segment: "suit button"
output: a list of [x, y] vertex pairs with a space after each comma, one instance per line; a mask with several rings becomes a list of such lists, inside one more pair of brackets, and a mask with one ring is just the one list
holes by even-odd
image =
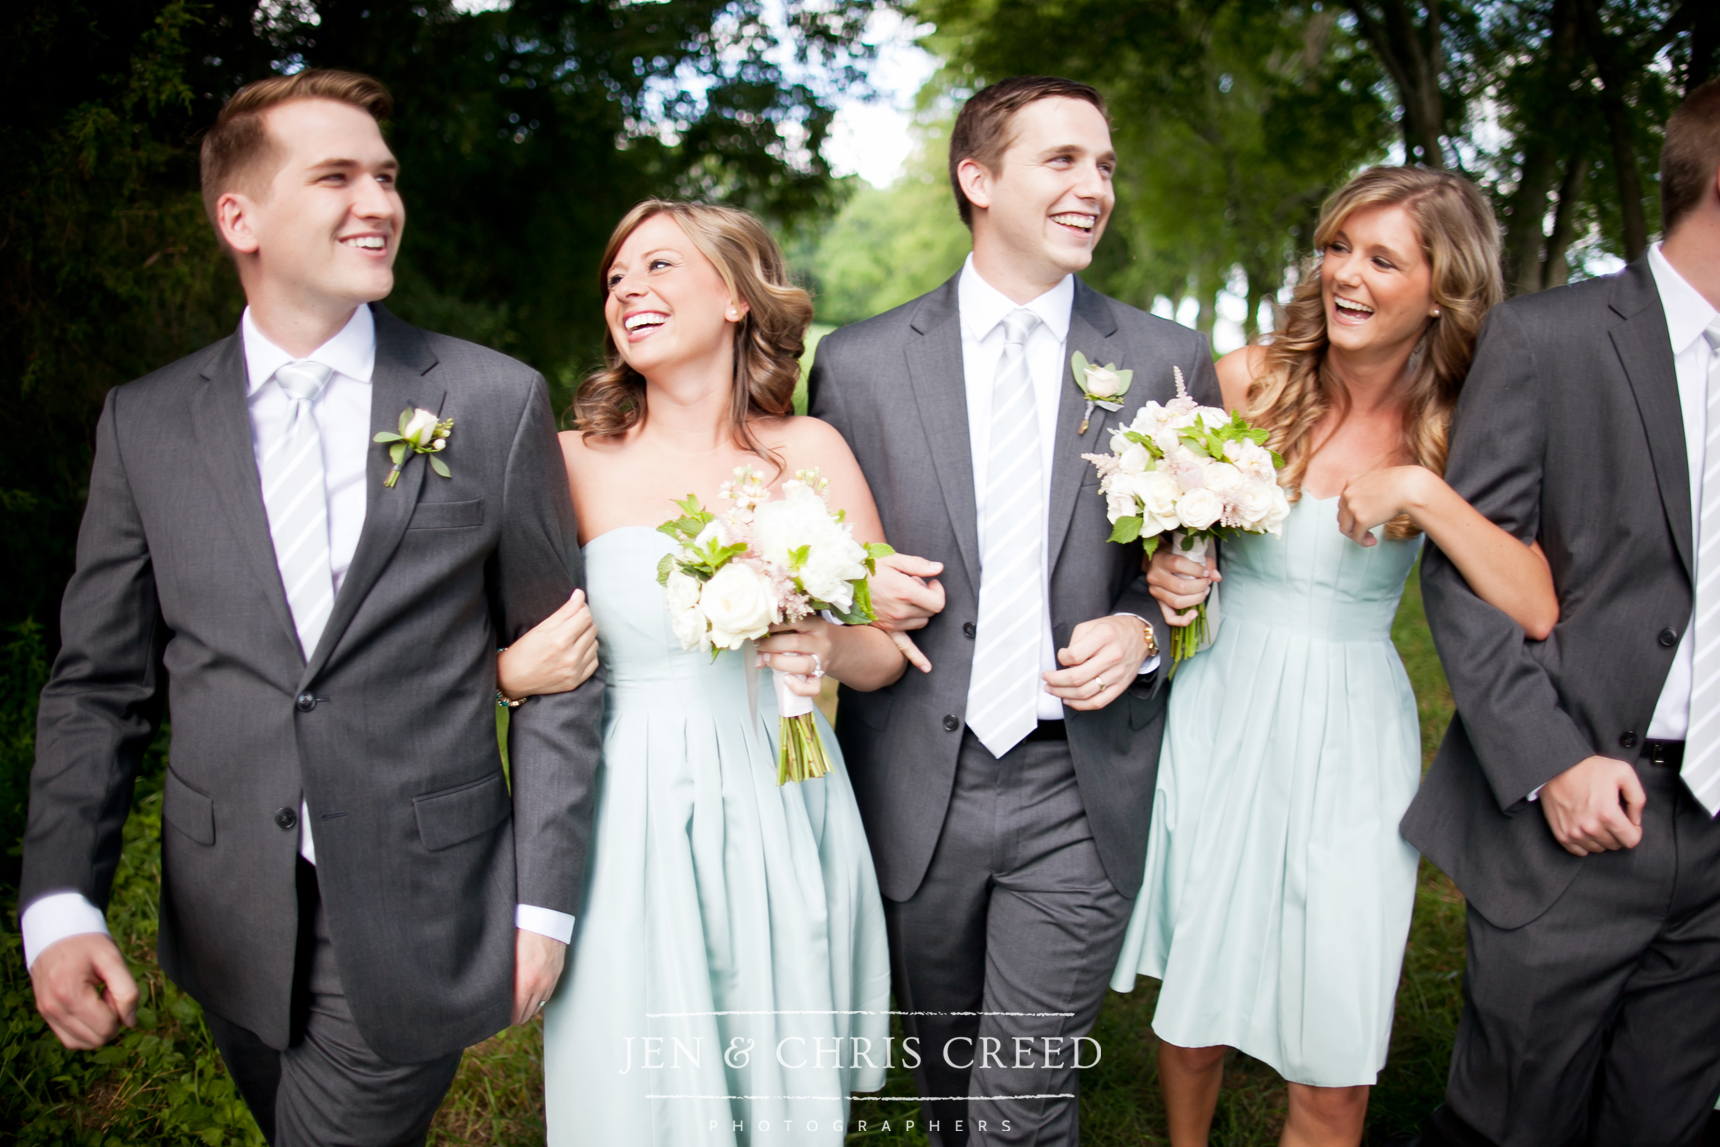
[[1622, 733], [1618, 739], [1619, 743], [1622, 748], [1629, 749], [1635, 748], [1638, 743], [1638, 738], [1634, 731], [1627, 731]]
[[969, 638], [974, 638], [976, 633], [976, 626], [972, 621], [963, 623], [962, 630], [963, 634]]
[[1678, 633], [1669, 627], [1661, 631], [1658, 637], [1659, 644], [1664, 647], [1670, 648], [1676, 645], [1679, 639]]
[[317, 700], [309, 691], [301, 694], [295, 699], [295, 706], [298, 711], [307, 713], [314, 709]]
[[943, 725], [947, 732], [954, 732], [961, 728], [961, 721], [953, 715], [946, 715], [943, 719]]
[[290, 808], [284, 807], [277, 810], [274, 816], [275, 823], [283, 830], [291, 830], [296, 826], [298, 819], [296, 812]]

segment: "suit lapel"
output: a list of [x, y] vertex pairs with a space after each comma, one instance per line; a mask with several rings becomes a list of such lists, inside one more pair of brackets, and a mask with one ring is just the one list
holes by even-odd
[[208, 468], [221, 505], [251, 574], [261, 589], [272, 614], [297, 652], [298, 640], [278, 570], [261, 489], [247, 404], [247, 376], [241, 336], [229, 336], [203, 374], [205, 381], [192, 406], [192, 429], [201, 455]]
[[976, 502], [956, 285], [956, 277], [928, 297], [910, 324], [920, 337], [910, 340], [905, 349], [910, 384], [961, 555], [972, 584], [977, 588], [980, 578]]
[[[393, 466], [384, 447], [372, 444], [366, 467], [367, 501], [365, 522], [355, 552], [322, 635], [306, 667], [301, 689], [319, 672], [398, 546], [413, 512], [428, 464], [425, 459], [410, 453], [394, 488], [382, 486]], [[371, 436], [380, 431], [396, 432], [402, 409], [419, 407], [441, 413], [446, 394], [444, 385], [426, 376], [438, 362], [422, 334], [378, 305], [373, 305], [377, 340], [371, 402]]]
[[1614, 286], [1611, 308], [1623, 319], [1611, 329], [1611, 338], [1633, 391], [1648, 441], [1664, 511], [1687, 576], [1692, 575], [1692, 512], [1687, 441], [1678, 392], [1676, 370], [1664, 311], [1645, 256], [1627, 269]]
[[1073, 377], [1071, 359], [1078, 350], [1091, 362], [1135, 369], [1138, 380], [1146, 376], [1141, 364], [1125, 362], [1126, 349], [1111, 340], [1118, 327], [1102, 296], [1077, 279], [1067, 342], [1064, 347], [1059, 377], [1059, 404], [1048, 511], [1048, 569], [1054, 569], [1074, 513], [1078, 491], [1090, 465], [1080, 457], [1083, 452], [1098, 453], [1108, 449], [1107, 422], [1114, 414], [1096, 406], [1085, 436], [1078, 433], [1086, 402]]

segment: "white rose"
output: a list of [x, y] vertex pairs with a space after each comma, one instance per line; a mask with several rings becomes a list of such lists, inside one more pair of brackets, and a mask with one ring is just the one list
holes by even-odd
[[1255, 480], [1245, 484], [1233, 492], [1231, 499], [1237, 516], [1249, 530], [1259, 529], [1264, 525], [1273, 505], [1274, 486]]
[[1236, 489], [1244, 483], [1244, 477], [1235, 466], [1224, 462], [1218, 462], [1205, 466], [1203, 474], [1203, 480], [1206, 487], [1222, 495]]
[[698, 604], [701, 592], [701, 583], [695, 578], [677, 569], [670, 572], [665, 584], [665, 591], [669, 609], [676, 613], [695, 608]]
[[1184, 529], [1195, 531], [1208, 529], [1221, 517], [1224, 508], [1223, 501], [1215, 492], [1204, 488], [1195, 488], [1184, 493], [1177, 499], [1176, 510]]
[[1155, 401], [1149, 401], [1138, 410], [1129, 428], [1139, 433], [1150, 435], [1164, 424], [1164, 408]]
[[705, 616], [701, 610], [696, 607], [671, 613], [671, 628], [684, 650], [705, 652], [710, 649], [711, 642]]
[[1129, 441], [1119, 455], [1119, 466], [1123, 473], [1130, 474], [1139, 474], [1146, 471], [1152, 460], [1152, 456], [1145, 446]]
[[825, 602], [839, 613], [845, 613], [852, 607], [854, 590], [851, 581], [865, 577], [864, 550], [850, 538], [843, 537], [840, 541], [845, 544], [813, 546], [799, 573], [800, 583], [814, 600]]
[[1131, 488], [1142, 504], [1145, 512], [1161, 519], [1175, 520], [1178, 516], [1177, 503], [1182, 490], [1174, 475], [1161, 469], [1140, 474], [1131, 481]]
[[1287, 496], [1281, 487], [1274, 485], [1271, 489], [1271, 507], [1265, 519], [1266, 527], [1276, 534], [1280, 527], [1290, 514], [1291, 509]]
[[769, 584], [759, 571], [743, 561], [735, 560], [725, 565], [704, 585], [700, 601], [711, 626], [710, 638], [713, 644], [730, 649], [737, 648], [744, 640], [760, 638], [767, 632], [774, 615], [774, 603]]
[[1107, 518], [1114, 525], [1120, 518], [1136, 516], [1140, 513], [1135, 495], [1127, 491], [1119, 491], [1106, 494]]
[[1198, 411], [1199, 419], [1205, 423], [1209, 428], [1215, 429], [1227, 425], [1230, 421], [1229, 416], [1216, 408], [1202, 407]]
[[1085, 389], [1087, 394], [1097, 399], [1110, 399], [1122, 391], [1122, 377], [1117, 371], [1095, 365], [1087, 366]]
[[427, 446], [432, 440], [438, 420], [436, 413], [417, 407], [401, 434], [402, 437], [419, 446]]
[[1186, 447], [1182, 444], [1179, 433], [1176, 429], [1166, 425], [1154, 432], [1151, 436], [1162, 454], [1168, 457], [1175, 457], [1179, 451], [1187, 451]]

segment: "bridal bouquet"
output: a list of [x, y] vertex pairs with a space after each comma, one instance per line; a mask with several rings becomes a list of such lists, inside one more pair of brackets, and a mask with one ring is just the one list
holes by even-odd
[[[797, 621], [824, 610], [845, 624], [870, 624], [874, 619], [868, 585], [876, 559], [894, 552], [887, 544], [856, 542], [841, 510], [830, 509], [826, 482], [813, 470], [802, 470], [783, 484], [780, 498], [772, 499], [766, 481], [750, 466], [741, 466], [721, 488], [721, 497], [731, 505], [720, 517], [701, 506], [694, 495], [675, 503], [683, 514], [657, 527], [680, 546], [660, 562], [657, 581], [664, 586], [673, 629], [685, 650], [709, 650], [713, 660], [721, 650], [737, 650], [768, 634], [771, 624]], [[823, 776], [831, 764], [813, 718], [814, 700], [789, 691], [784, 676], [771, 671], [781, 715], [778, 784]]]
[[[1130, 423], [1113, 430], [1110, 453], [1082, 455], [1097, 468], [1113, 531], [1109, 541], [1125, 543], [1142, 540], [1149, 558], [1167, 531], [1177, 553], [1202, 563], [1213, 539], [1239, 533], [1279, 533], [1290, 507], [1275, 474], [1285, 461], [1265, 446], [1269, 432], [1251, 427], [1241, 415], [1199, 405], [1188, 393], [1180, 369], [1173, 367], [1178, 396], [1165, 405], [1149, 400]], [[1172, 670], [1207, 641], [1206, 604], [1201, 603], [1194, 623], [1174, 632]]]

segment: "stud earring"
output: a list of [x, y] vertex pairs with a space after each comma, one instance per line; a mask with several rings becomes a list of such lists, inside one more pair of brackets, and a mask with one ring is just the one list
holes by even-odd
[[1431, 317], [1437, 318], [1441, 315], [1440, 309], [1436, 307], [1431, 311]]

